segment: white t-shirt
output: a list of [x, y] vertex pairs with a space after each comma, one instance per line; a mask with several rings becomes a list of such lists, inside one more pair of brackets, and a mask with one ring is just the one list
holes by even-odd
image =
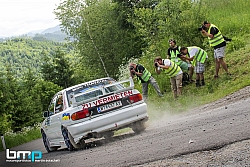
[[[173, 65], [169, 59], [162, 59], [164, 66], [168, 66], [172, 67]], [[176, 75], [182, 74], [183, 73], [181, 69], [180, 69], [179, 73]], [[160, 70], [160, 67], [158, 67], [158, 70]]]
[[[189, 52], [190, 59], [191, 58], [193, 57], [198, 53], [199, 49], [200, 48], [195, 47], [193, 48], [191, 48]], [[205, 57], [208, 58], [208, 56]]]

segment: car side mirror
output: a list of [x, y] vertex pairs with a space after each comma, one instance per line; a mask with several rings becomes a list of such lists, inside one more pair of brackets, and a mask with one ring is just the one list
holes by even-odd
[[45, 118], [49, 116], [49, 112], [47, 111], [46, 110], [43, 114], [43, 118], [44, 116]]

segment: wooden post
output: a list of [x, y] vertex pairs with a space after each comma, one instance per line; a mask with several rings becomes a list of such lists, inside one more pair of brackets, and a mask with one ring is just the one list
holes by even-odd
[[6, 147], [3, 134], [1, 134], [1, 139], [4, 151], [5, 149], [6, 151]]

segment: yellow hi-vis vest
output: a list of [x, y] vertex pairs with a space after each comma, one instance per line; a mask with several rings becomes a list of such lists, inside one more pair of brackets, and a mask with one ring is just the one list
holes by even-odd
[[215, 34], [213, 38], [208, 37], [210, 46], [213, 47], [218, 45], [223, 42], [224, 42], [224, 40], [223, 36], [220, 31], [214, 24], [211, 24], [208, 30], [209, 35], [210, 33], [210, 31], [212, 27], [216, 27], [219, 31], [217, 34]]
[[[142, 76], [140, 76], [141, 79], [146, 82], [150, 79], [151, 75], [151, 74], [144, 66], [144, 71], [142, 72]], [[139, 71], [138, 66], [137, 67], [137, 71]]]
[[[195, 66], [197, 61], [203, 63], [206, 61], [207, 56], [207, 52], [200, 48], [196, 46], [191, 46], [193, 47], [187, 47], [188, 49], [188, 53], [190, 53], [191, 49], [197, 48], [199, 50], [197, 51], [199, 52], [195, 53], [194, 58], [192, 62], [192, 65]], [[189, 56], [190, 58], [190, 55]]]
[[[171, 78], [176, 76], [181, 70], [181, 68], [176, 64], [172, 61], [170, 59], [171, 65], [168, 69], [163, 69], [165, 70], [164, 73], [165, 73]], [[166, 59], [162, 59], [164, 65], [164, 60]]]
[[179, 65], [183, 62], [182, 61], [178, 56], [177, 58], [177, 54], [180, 54], [179, 49], [180, 51], [180, 46], [178, 46], [178, 48], [175, 53], [172, 49], [170, 52], [170, 60], [174, 62], [178, 65]]

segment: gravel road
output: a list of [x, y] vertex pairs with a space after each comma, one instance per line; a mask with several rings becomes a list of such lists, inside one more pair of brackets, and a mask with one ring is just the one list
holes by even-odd
[[[194, 153], [190, 153], [182, 155], [164, 159], [136, 166], [138, 167], [155, 167], [153, 166], [164, 167], [166, 166], [171, 167], [228, 167], [250, 167], [250, 139], [246, 139], [241, 141], [235, 141], [234, 143], [225, 145], [219, 146], [210, 150], [203, 151], [199, 151]], [[250, 97], [250, 85], [244, 88], [227, 96], [226, 97], [198, 108], [187, 114], [192, 114], [201, 111], [205, 111], [213, 109], [219, 107], [223, 107], [227, 110], [227, 106], [238, 101], [244, 100]], [[248, 115], [250, 112], [248, 109]], [[196, 141], [190, 141], [191, 143]]]
[[146, 131], [136, 136], [132, 131], [115, 137], [110, 141], [102, 139], [97, 141], [90, 142], [86, 149], [69, 152], [63, 148], [55, 152], [50, 153], [46, 153], [41, 139], [39, 139], [11, 149], [12, 150], [42, 150], [44, 160], [54, 160], [54, 162], [28, 163], [6, 163], [5, 152], [0, 152], [0, 166], [6, 166], [10, 167], [15, 166], [19, 167], [24, 166], [26, 167], [31, 166], [74, 167], [103, 166], [108, 167], [133, 166], [140, 167], [159, 166], [182, 167], [211, 167], [215, 166], [238, 167], [245, 167], [250, 166], [250, 106], [250, 86], [243, 89], [217, 101], [192, 110], [188, 112], [182, 113], [176, 115], [163, 117], [162, 119], [148, 125]]

